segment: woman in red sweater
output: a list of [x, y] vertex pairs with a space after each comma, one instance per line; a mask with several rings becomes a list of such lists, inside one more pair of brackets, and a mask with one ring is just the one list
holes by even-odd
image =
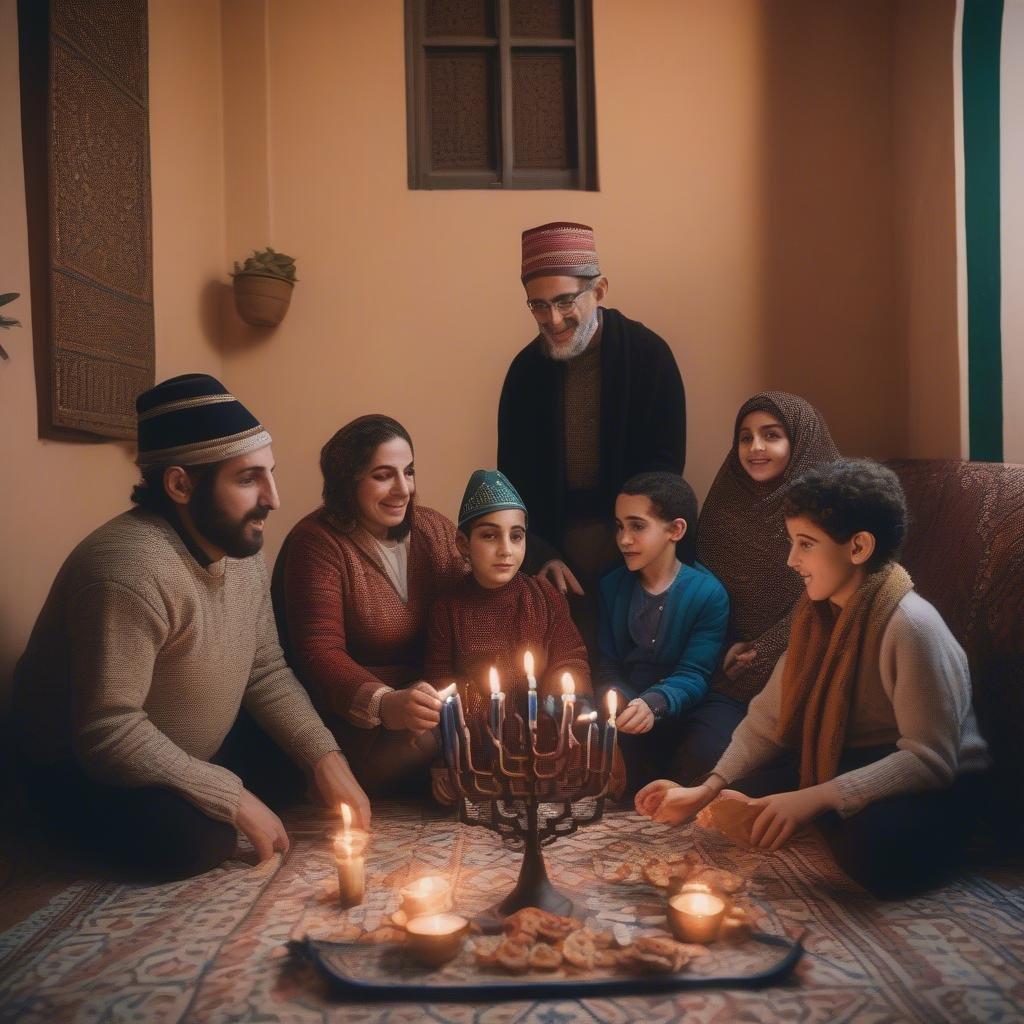
[[290, 661], [334, 733], [362, 786], [369, 792], [429, 788], [428, 764], [435, 751], [433, 728], [438, 724], [440, 704], [436, 691], [422, 679], [427, 618], [438, 589], [466, 571], [455, 544], [455, 527], [442, 513], [414, 504], [415, 484], [412, 442], [406, 430], [396, 421], [380, 414], [357, 418], [339, 430], [322, 449], [320, 462], [324, 480], [323, 505], [300, 521], [288, 535], [275, 568], [275, 602]]

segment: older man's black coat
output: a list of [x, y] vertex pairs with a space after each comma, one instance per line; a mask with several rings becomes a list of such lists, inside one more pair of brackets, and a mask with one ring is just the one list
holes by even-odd
[[[612, 517], [618, 488], [631, 476], [642, 471], [662, 470], [682, 474], [685, 464], [686, 442], [685, 389], [674, 357], [666, 342], [639, 322], [627, 318], [615, 309], [604, 309], [601, 340], [600, 485], [590, 515]], [[500, 399], [498, 418], [498, 466], [518, 489], [529, 511], [530, 531], [557, 549], [565, 526], [564, 363], [547, 357], [542, 339], [538, 337], [517, 354], [507, 373]], [[538, 561], [531, 550], [530, 562]]]

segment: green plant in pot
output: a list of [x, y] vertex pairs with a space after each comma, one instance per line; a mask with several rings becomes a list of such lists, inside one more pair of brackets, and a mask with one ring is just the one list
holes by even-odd
[[280, 323], [288, 309], [295, 280], [295, 259], [268, 247], [261, 251], [256, 251], [246, 259], [244, 265], [234, 264], [233, 287], [237, 311], [243, 320], [250, 325], [262, 327], [275, 326]]

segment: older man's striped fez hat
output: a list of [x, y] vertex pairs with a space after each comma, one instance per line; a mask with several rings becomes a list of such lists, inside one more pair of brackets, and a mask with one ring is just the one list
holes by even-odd
[[570, 222], [552, 222], [522, 232], [522, 255], [521, 278], [524, 284], [531, 279], [540, 276], [572, 276], [589, 278], [599, 276], [601, 272], [599, 266], [593, 228], [587, 225]]
[[138, 465], [143, 468], [156, 465], [191, 466], [223, 461], [269, 445], [272, 438], [252, 413], [215, 378], [204, 374], [188, 374], [169, 379], [142, 393], [136, 400], [138, 427]]

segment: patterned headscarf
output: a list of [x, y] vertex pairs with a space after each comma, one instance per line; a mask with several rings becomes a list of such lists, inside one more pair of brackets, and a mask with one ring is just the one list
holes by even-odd
[[[790, 546], [781, 509], [782, 494], [790, 480], [817, 465], [835, 460], [840, 456], [821, 413], [802, 398], [782, 392], [764, 392], [753, 396], [741, 406], [736, 418], [731, 449], [715, 479], [700, 514], [697, 536], [697, 558], [719, 578], [729, 594], [732, 612], [728, 645], [738, 641], [752, 641], [759, 654], [734, 682], [720, 672], [715, 676], [715, 688], [745, 701], [761, 690], [788, 642], [790, 612], [804, 589], [800, 576], [786, 566]], [[753, 480], [741, 465], [737, 450], [740, 425], [748, 413], [762, 410], [778, 417], [785, 428], [790, 442], [790, 461], [781, 476], [765, 484]]]

